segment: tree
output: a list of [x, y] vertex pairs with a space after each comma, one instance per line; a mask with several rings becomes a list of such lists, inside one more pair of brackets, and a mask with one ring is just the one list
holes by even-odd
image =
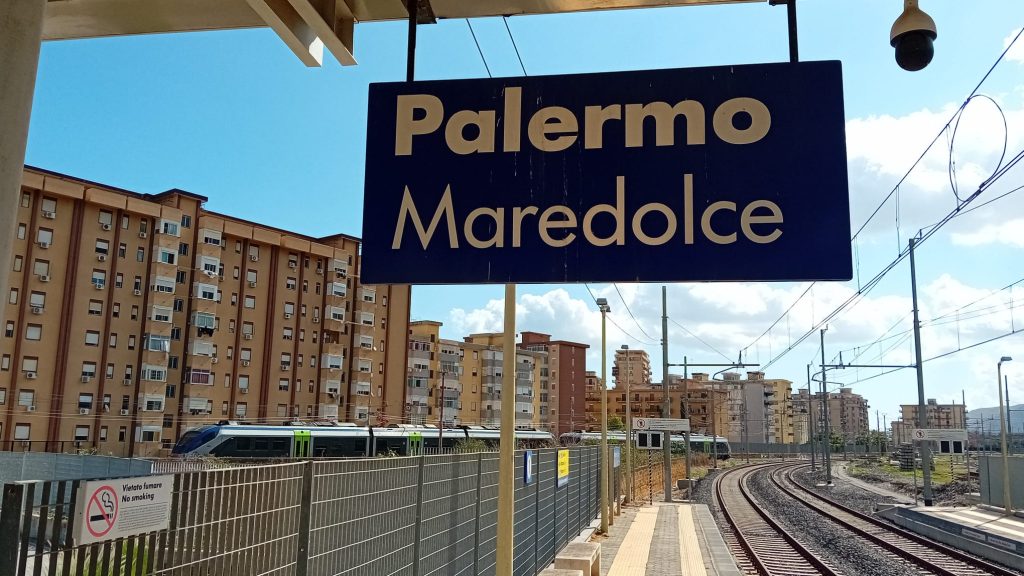
[[619, 431], [620, 430], [624, 430], [625, 426], [622, 418], [616, 415], [611, 415], [608, 419], [607, 425], [609, 430]]

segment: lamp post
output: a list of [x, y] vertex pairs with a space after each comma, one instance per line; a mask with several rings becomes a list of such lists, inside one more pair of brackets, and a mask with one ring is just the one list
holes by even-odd
[[445, 378], [446, 372], [442, 368], [441, 373], [439, 408], [440, 413], [439, 416], [438, 429], [439, 433], [438, 438], [438, 454], [443, 454], [444, 415], [445, 389]]
[[625, 404], [626, 412], [625, 424], [626, 434], [626, 441], [624, 445], [626, 488], [625, 502], [632, 502], [633, 496], [633, 479], [631, 453], [632, 435], [632, 417], [630, 393], [630, 386], [632, 362], [629, 353], [629, 345], [621, 345], [621, 350], [625, 351], [624, 356], [626, 364], [626, 381], [625, 385], [626, 395], [626, 400]]
[[1002, 474], [1004, 510], [1006, 515], [1013, 515], [1012, 507], [1010, 486], [1009, 463], [1007, 449], [1007, 428], [1006, 415], [1003, 404], [1001, 367], [1002, 363], [1012, 361], [1012, 358], [1008, 356], [1002, 356], [997, 365], [997, 395], [999, 398], [1000, 408], [999, 412], [1000, 416], [1000, 436], [1002, 460], [1003, 469]]
[[605, 298], [598, 298], [596, 302], [600, 310], [602, 319], [601, 332], [601, 414], [600, 418], [601, 426], [601, 439], [600, 443], [601, 455], [601, 526], [601, 532], [607, 535], [608, 531], [610, 513], [609, 508], [609, 500], [611, 474], [608, 450], [607, 431], [607, 424], [608, 414], [606, 376], [607, 367], [606, 362], [606, 314], [611, 311]]

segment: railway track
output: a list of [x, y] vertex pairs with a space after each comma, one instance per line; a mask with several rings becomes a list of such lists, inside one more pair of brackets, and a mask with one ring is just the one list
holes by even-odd
[[771, 482], [783, 493], [850, 532], [866, 546], [873, 548], [882, 554], [896, 556], [915, 565], [929, 574], [944, 576], [1020, 576], [1017, 572], [971, 556], [957, 549], [938, 543], [874, 517], [863, 513], [820, 495], [802, 486], [792, 478], [792, 472], [807, 465], [792, 466], [777, 466], [769, 472]]
[[724, 473], [715, 480], [715, 494], [719, 507], [732, 531], [726, 538], [741, 568], [745, 573], [766, 576], [784, 575], [789, 576], [839, 576], [835, 571], [801, 543], [788, 531], [763, 511], [746, 486], [747, 477], [767, 467], [761, 465], [734, 469]]

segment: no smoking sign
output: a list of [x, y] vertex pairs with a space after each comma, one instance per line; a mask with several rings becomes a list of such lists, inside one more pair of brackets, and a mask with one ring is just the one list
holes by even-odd
[[98, 539], [102, 539], [113, 529], [118, 513], [118, 499], [115, 489], [107, 484], [95, 490], [89, 497], [85, 518], [85, 527], [89, 534]]
[[78, 487], [74, 537], [77, 546], [166, 529], [169, 525], [174, 479], [172, 475], [159, 475], [83, 482]]

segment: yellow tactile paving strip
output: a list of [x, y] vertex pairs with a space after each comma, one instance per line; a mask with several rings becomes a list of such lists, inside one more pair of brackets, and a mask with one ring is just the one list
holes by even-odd
[[641, 576], [645, 574], [656, 524], [659, 507], [650, 507], [639, 510], [608, 572], [608, 576]]
[[696, 532], [691, 506], [678, 506], [678, 516], [680, 555], [682, 567], [682, 576], [707, 576]]

